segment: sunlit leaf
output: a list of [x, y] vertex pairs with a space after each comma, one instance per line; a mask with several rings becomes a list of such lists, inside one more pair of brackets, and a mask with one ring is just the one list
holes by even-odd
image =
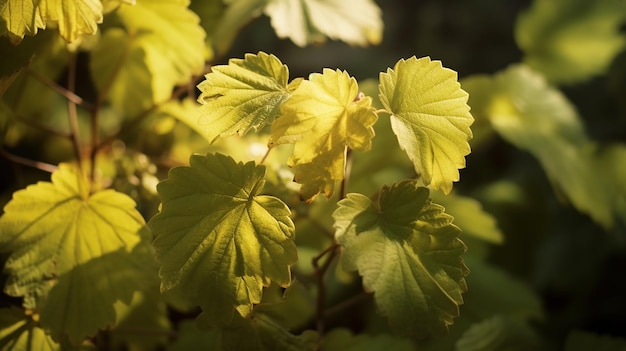
[[340, 328], [332, 330], [325, 335], [320, 348], [321, 351], [376, 351], [380, 350], [409, 351], [415, 350], [415, 347], [410, 340], [396, 336], [381, 334], [377, 335], [359, 334], [354, 335], [351, 331], [347, 329]]
[[452, 182], [460, 180], [458, 169], [465, 167], [465, 156], [471, 152], [468, 141], [473, 136], [470, 129], [473, 119], [467, 104], [468, 94], [460, 88], [456, 72], [442, 67], [440, 61], [432, 61], [427, 57], [418, 59], [413, 57], [407, 60], [403, 59], [397, 62], [394, 68], [380, 74], [380, 99], [385, 108], [392, 114], [391, 119], [393, 130], [397, 137], [401, 148], [407, 152], [424, 184], [448, 193], [452, 190]]
[[0, 311], [0, 351], [36, 350], [45, 351], [54, 351], [61, 350], [61, 345], [55, 342], [44, 330], [37, 326], [36, 322], [30, 318], [20, 313], [17, 309], [2, 308]]
[[613, 162], [600, 164], [595, 159], [595, 146], [586, 134], [583, 124], [574, 108], [564, 95], [547, 83], [543, 77], [524, 65], [514, 65], [491, 78], [491, 98], [484, 100], [482, 104], [477, 104], [476, 108], [486, 115], [499, 135], [519, 148], [529, 151], [539, 160], [548, 177], [576, 208], [589, 215], [597, 222], [608, 228], [614, 224], [614, 204], [626, 195], [625, 188], [616, 184], [617, 180], [612, 175]]
[[366, 290], [373, 292], [379, 311], [388, 318], [392, 328], [402, 333], [422, 337], [432, 334], [444, 334], [459, 314], [459, 305], [463, 303], [462, 294], [467, 288], [465, 280], [468, 270], [460, 255], [465, 251], [465, 247], [458, 237], [460, 229], [451, 223], [452, 217], [444, 213], [444, 209], [430, 201], [428, 189], [416, 186], [416, 181], [405, 181], [382, 189], [377, 205], [363, 195], [352, 193], [338, 203], [339, 207], [334, 213], [336, 238], [344, 248], [342, 263], [347, 270], [357, 270], [363, 278], [363, 284]]
[[51, 25], [57, 26], [60, 34], [68, 42], [72, 42], [84, 34], [95, 34], [98, 28], [97, 24], [102, 22], [102, 3], [98, 0], [0, 0], [0, 18], [5, 21], [6, 28], [0, 28], [0, 35], [8, 34], [9, 38], [16, 44], [20, 42], [25, 35], [35, 35], [39, 29], [43, 29]]
[[41, 325], [51, 330], [54, 337], [66, 333], [76, 344], [86, 337], [94, 334], [96, 330], [115, 323], [115, 314], [113, 303], [118, 300], [129, 302], [133, 292], [141, 287], [150, 276], [144, 268], [152, 255], [136, 253], [147, 249], [141, 242], [139, 231], [143, 226], [143, 218], [135, 209], [135, 203], [126, 195], [108, 189], [88, 195], [87, 182], [68, 164], [61, 164], [58, 171], [52, 174], [52, 182], [39, 182], [15, 193], [12, 200], [4, 208], [5, 213], [0, 219], [0, 248], [10, 254], [4, 269], [10, 275], [4, 290], [7, 294], [18, 297], [25, 297], [25, 304], [40, 311]]
[[139, 0], [134, 6], [123, 4], [112, 14], [124, 26], [124, 32], [119, 28], [111, 28], [105, 31], [103, 40], [97, 45], [90, 61], [91, 73], [101, 98], [108, 101], [127, 115], [133, 116], [156, 103], [162, 103], [171, 96], [173, 88], [177, 85], [189, 82], [192, 76], [201, 74], [204, 68], [205, 48], [204, 40], [205, 34], [199, 23], [199, 18], [189, 9], [187, 0], [157, 0], [153, 1]]
[[446, 212], [452, 214], [454, 218], [454, 223], [462, 229], [464, 235], [470, 235], [490, 243], [499, 244], [503, 242], [504, 238], [502, 233], [498, 227], [495, 218], [490, 214], [484, 210], [479, 202], [472, 198], [463, 196], [453, 193], [444, 196], [440, 193], [436, 192], [432, 192], [431, 197], [433, 201], [441, 205], [445, 208]]
[[326, 36], [334, 40], [342, 40], [352, 45], [365, 46], [372, 44], [377, 44], [381, 41], [383, 25], [380, 10], [374, 1], [368, 0], [354, 0], [350, 1], [332, 0], [276, 0], [269, 1], [265, 9], [265, 14], [271, 18], [271, 24], [279, 37], [291, 39], [295, 44], [302, 47], [309, 44], [323, 42]]
[[206, 156], [195, 155], [190, 158], [190, 166], [172, 168], [168, 179], [159, 184], [158, 190], [162, 200], [162, 210], [149, 223], [155, 236], [154, 244], [160, 266], [161, 290], [184, 298], [201, 306], [203, 313], [214, 323], [227, 323], [233, 319], [235, 310], [242, 316], [249, 316], [253, 306], [261, 301], [262, 289], [273, 281], [284, 288], [290, 284], [290, 266], [296, 262], [297, 254], [294, 239], [294, 228], [288, 207], [275, 197], [259, 195], [263, 188], [265, 167], [247, 163], [236, 163], [233, 159], [220, 154], [214, 155], [210, 154]]
[[587, 1], [583, 0], [535, 0], [530, 8], [519, 16], [515, 30], [516, 41], [525, 54], [524, 62], [547, 77], [550, 81], [558, 83], [575, 83], [604, 72], [614, 58], [625, 46], [626, 38], [621, 30], [623, 24], [626, 19], [626, 7], [623, 2], [608, 0]]
[[212, 72], [206, 75], [205, 80], [198, 85], [198, 89], [202, 92], [198, 100], [202, 104], [200, 124], [206, 128], [210, 143], [214, 141], [219, 137], [236, 134], [240, 136], [244, 135], [251, 130], [257, 131], [280, 115], [280, 109], [282, 104], [290, 95], [292, 88], [288, 86], [288, 68], [275, 56], [260, 52], [256, 55], [252, 54], [246, 54], [244, 59], [230, 59], [228, 65], [212, 66]]
[[334, 190], [335, 182], [344, 179], [345, 155], [347, 148], [359, 151], [369, 150], [374, 133], [373, 126], [377, 118], [371, 106], [371, 98], [359, 96], [357, 81], [344, 71], [325, 69], [323, 74], [312, 73], [308, 80], [303, 81], [283, 105], [282, 116], [273, 123], [271, 145], [287, 143], [295, 143], [294, 151], [288, 162], [289, 166], [295, 167], [295, 181], [302, 184], [301, 197], [310, 202], [320, 191], [329, 198]]

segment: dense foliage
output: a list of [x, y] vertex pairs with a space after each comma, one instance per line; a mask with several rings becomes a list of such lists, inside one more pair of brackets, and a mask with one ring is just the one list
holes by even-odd
[[620, 98], [626, 94], [624, 61], [626, 6], [620, 1], [536, 0], [529, 2], [469, 1], [458, 4], [322, 0], [95, 0], [43, 1], [0, 0], [0, 148], [3, 186], [0, 225], [1, 294], [0, 299], [0, 350], [100, 349], [105, 350], [358, 350], [625, 350], [626, 334], [619, 324], [626, 312], [622, 275], [626, 266], [626, 107]]

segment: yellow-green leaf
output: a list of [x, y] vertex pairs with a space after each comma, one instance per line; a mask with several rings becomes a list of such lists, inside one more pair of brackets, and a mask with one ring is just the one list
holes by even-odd
[[342, 40], [352, 45], [365, 46], [372, 44], [377, 44], [381, 41], [383, 26], [380, 9], [373, 0], [353, 0], [349, 1], [335, 0], [270, 0], [265, 8], [265, 14], [271, 18], [271, 24], [279, 37], [291, 39], [295, 44], [302, 47], [310, 44], [324, 42], [326, 36], [334, 40]]
[[148, 223], [155, 236], [154, 244], [160, 266], [161, 290], [199, 305], [208, 319], [214, 323], [228, 323], [234, 318], [235, 312], [244, 317], [251, 313], [254, 304], [261, 303], [262, 289], [272, 282], [284, 287], [291, 283], [290, 266], [298, 260], [294, 239], [294, 227], [288, 207], [276, 197], [260, 195], [264, 182], [265, 167], [252, 163], [236, 163], [232, 158], [219, 154], [209, 156], [193, 155], [190, 160], [190, 166], [172, 168], [168, 179], [157, 185], [162, 201], [162, 210]]
[[456, 72], [441, 66], [441, 61], [432, 61], [427, 57], [419, 58], [412, 57], [407, 60], [403, 59], [397, 62], [394, 68], [380, 74], [380, 98], [383, 105], [392, 115], [391, 120], [393, 130], [397, 137], [401, 148], [407, 152], [424, 184], [448, 193], [452, 190], [452, 183], [460, 178], [458, 169], [465, 167], [465, 156], [471, 152], [468, 141], [473, 136], [469, 126], [473, 123], [473, 118], [469, 111], [468, 94], [460, 88]]
[[289, 143], [295, 143], [294, 151], [288, 162], [289, 166], [295, 167], [295, 181], [302, 184], [301, 197], [310, 202], [320, 191], [329, 198], [334, 190], [335, 182], [344, 179], [345, 155], [347, 148], [359, 151], [369, 151], [374, 134], [373, 125], [378, 120], [371, 105], [371, 98], [359, 96], [357, 81], [345, 71], [325, 69], [322, 74], [316, 73], [310, 75], [309, 80], [303, 81], [283, 105], [282, 114], [273, 124], [270, 145]]
[[202, 95], [197, 99], [202, 105], [200, 122], [207, 130], [209, 142], [214, 142], [218, 137], [236, 134], [240, 136], [244, 135], [251, 130], [257, 131], [280, 115], [280, 106], [290, 95], [292, 88], [288, 86], [288, 68], [275, 56], [260, 52], [256, 54], [246, 54], [244, 59], [230, 59], [228, 65], [221, 65], [212, 67], [212, 72], [206, 75], [205, 80], [198, 85]]
[[61, 164], [58, 170], [52, 174], [52, 182], [41, 182], [14, 193], [13, 199], [4, 208], [5, 213], [0, 219], [0, 249], [10, 253], [4, 269], [9, 275], [5, 289], [6, 294], [25, 298], [25, 306], [40, 311], [42, 327], [50, 330], [55, 338], [66, 333], [75, 344], [95, 333], [98, 329], [115, 323], [114, 301], [120, 300], [128, 302], [134, 292], [151, 276], [144, 270], [152, 255], [136, 253], [146, 250], [139, 233], [144, 224], [143, 218], [135, 209], [135, 202], [124, 194], [109, 190], [88, 194], [86, 181], [69, 165]]
[[346, 270], [357, 270], [362, 277], [365, 289], [374, 293], [374, 298], [380, 312], [388, 318], [392, 328], [402, 333], [422, 337], [432, 334], [437, 335], [444, 334], [459, 314], [459, 305], [463, 303], [461, 294], [468, 289], [464, 277], [469, 273], [461, 257], [466, 247], [458, 237], [460, 230], [452, 223], [452, 217], [445, 213], [443, 207], [430, 202], [428, 188], [418, 187], [415, 181], [405, 181], [382, 189], [377, 205], [362, 194], [351, 193], [338, 203], [339, 207], [333, 214], [336, 240], [344, 247], [342, 262]]
[[61, 350], [61, 345], [55, 342], [44, 330], [37, 326], [36, 322], [16, 309], [2, 308], [0, 311], [0, 351], [18, 351], [25, 350], [54, 351]]
[[626, 19], [626, 7], [623, 2], [610, 0], [535, 0], [530, 8], [519, 16], [515, 29], [516, 42], [524, 52], [524, 62], [534, 69], [545, 75], [549, 81], [556, 83], [576, 83], [604, 72], [616, 55], [622, 51], [626, 43], [626, 37], [621, 29]]
[[97, 24], [102, 22], [103, 17], [102, 8], [102, 3], [98, 0], [0, 0], [0, 17], [6, 24], [6, 28], [0, 28], [0, 35], [7, 34], [13, 43], [18, 44], [26, 35], [35, 35], [39, 29], [44, 29], [51, 25], [57, 26], [60, 34], [67, 42], [72, 42], [82, 35], [87, 34], [95, 34], [98, 28]]

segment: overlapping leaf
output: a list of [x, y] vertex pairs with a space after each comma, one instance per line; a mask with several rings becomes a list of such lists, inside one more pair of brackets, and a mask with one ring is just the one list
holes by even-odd
[[17, 309], [2, 308], [0, 311], [0, 351], [34, 350], [47, 351], [54, 351], [61, 350], [61, 345], [56, 343], [44, 330], [37, 326], [35, 321], [20, 313]]
[[442, 67], [440, 61], [432, 61], [427, 57], [418, 59], [413, 57], [407, 60], [401, 60], [392, 68], [380, 74], [380, 99], [385, 108], [392, 114], [391, 119], [393, 130], [397, 137], [401, 148], [407, 152], [424, 184], [448, 193], [452, 188], [452, 182], [460, 180], [458, 169], [465, 167], [465, 156], [471, 152], [468, 141], [473, 136], [470, 129], [473, 119], [467, 104], [468, 94], [459, 87], [456, 72]]
[[276, 0], [268, 2], [264, 12], [271, 18], [271, 23], [278, 36], [282, 38], [288, 37], [297, 45], [302, 47], [312, 43], [324, 42], [326, 36], [335, 40], [341, 40], [353, 45], [364, 46], [371, 44], [377, 44], [381, 41], [383, 25], [380, 10], [374, 1], [368, 0], [354, 0], [350, 1], [332, 0]]
[[158, 190], [162, 200], [162, 210], [148, 223], [156, 236], [154, 242], [160, 267], [161, 289], [201, 306], [206, 317], [214, 323], [229, 323], [233, 318], [235, 309], [240, 316], [249, 316], [253, 306], [261, 301], [262, 289], [273, 281], [284, 288], [290, 284], [290, 266], [296, 262], [297, 254], [294, 239], [294, 228], [288, 207], [277, 198], [260, 195], [264, 182], [265, 168], [251, 163], [241, 164], [226, 156], [210, 154], [206, 156], [195, 155], [190, 158], [190, 167], [180, 167], [172, 169], [167, 180], [158, 185]]
[[606, 227], [611, 227], [614, 222], [614, 207], [625, 197], [625, 187], [620, 185], [621, 181], [612, 177], [613, 164], [596, 161], [595, 146], [586, 134], [582, 123], [573, 107], [563, 94], [549, 85], [543, 77], [524, 65], [515, 65], [492, 77], [489, 82], [490, 97], [474, 105], [478, 112], [488, 117], [497, 133], [519, 148], [529, 151], [538, 159], [551, 181], [579, 210], [588, 214], [595, 220]]
[[529, 10], [519, 16], [515, 30], [516, 42], [525, 53], [524, 62], [534, 69], [542, 73], [551, 81], [557, 83], [575, 83], [601, 73], [607, 68], [613, 59], [625, 46], [626, 38], [620, 29], [626, 19], [626, 6], [622, 2], [610, 0], [587, 1], [583, 0], [535, 0]]
[[416, 186], [416, 181], [405, 181], [389, 187], [384, 187], [377, 205], [363, 195], [352, 193], [339, 202], [339, 208], [334, 212], [336, 239], [345, 248], [342, 263], [347, 270], [358, 270], [366, 290], [374, 292], [374, 297], [380, 312], [388, 318], [392, 328], [402, 333], [423, 337], [430, 334], [442, 334], [459, 314], [459, 305], [463, 303], [462, 294], [467, 288], [464, 276], [469, 272], [460, 255], [465, 251], [465, 247], [458, 237], [460, 230], [451, 223], [452, 217], [446, 214], [441, 206], [432, 203], [428, 198], [428, 189]]
[[373, 126], [377, 118], [371, 106], [371, 97], [358, 97], [358, 83], [344, 71], [325, 69], [323, 74], [313, 73], [307, 81], [303, 81], [284, 104], [282, 110], [282, 116], [273, 123], [270, 145], [289, 143], [295, 143], [294, 151], [288, 162], [289, 166], [295, 167], [295, 181], [302, 184], [301, 195], [303, 199], [311, 201], [320, 191], [329, 197], [333, 193], [335, 182], [344, 179], [345, 158], [346, 148], [366, 152], [371, 146], [371, 140], [374, 135]]
[[85, 337], [93, 334], [98, 329], [115, 323], [114, 301], [120, 300], [128, 302], [132, 295], [149, 276], [145, 270], [145, 255], [136, 255], [135, 251], [141, 246], [139, 231], [143, 226], [143, 218], [134, 208], [135, 203], [126, 195], [109, 190], [88, 194], [86, 182], [69, 165], [63, 164], [52, 176], [52, 182], [42, 182], [15, 193], [13, 199], [6, 205], [4, 214], [0, 219], [0, 248], [11, 253], [5, 265], [5, 271], [10, 275], [4, 290], [8, 295], [25, 297], [25, 305], [40, 311], [41, 325], [52, 331], [53, 335], [67, 334], [72, 341], [79, 342]]
[[212, 72], [206, 75], [206, 79], [197, 86], [202, 92], [198, 100], [202, 104], [200, 124], [206, 128], [209, 141], [213, 142], [220, 136], [226, 136], [236, 134], [241, 136], [252, 130], [258, 130], [279, 116], [281, 106], [297, 84], [288, 85], [289, 76], [288, 69], [276, 56], [260, 52], [256, 55], [252, 54], [246, 54], [244, 59], [230, 59], [228, 65], [212, 66]]
[[204, 68], [205, 42], [205, 34], [196, 15], [188, 9], [189, 0], [158, 0], [154, 1], [140, 0], [133, 6], [122, 4], [114, 14], [124, 26], [124, 33], [118, 28], [108, 29], [104, 34], [104, 38], [96, 47], [90, 62], [91, 74], [101, 96], [127, 115], [134, 115], [144, 110], [148, 106], [165, 101], [170, 97], [174, 86], [188, 82], [193, 75], [201, 74]]
[[102, 22], [103, 17], [102, 8], [102, 3], [98, 0], [0, 0], [0, 17], [4, 22], [5, 28], [0, 28], [0, 35], [8, 35], [12, 42], [19, 43], [25, 35], [35, 35], [39, 29], [43, 29], [53, 24], [57, 26], [62, 37], [68, 42], [72, 42], [84, 34], [95, 34], [98, 28], [97, 24]]

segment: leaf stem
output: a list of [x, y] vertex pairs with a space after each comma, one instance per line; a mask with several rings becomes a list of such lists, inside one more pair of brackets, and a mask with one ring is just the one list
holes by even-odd
[[389, 114], [391, 115], [392, 113], [385, 109], [379, 109], [374, 111], [375, 114], [378, 115], [381, 113]]
[[52, 173], [57, 170], [57, 166], [47, 163], [41, 161], [37, 161], [25, 158], [14, 154], [4, 149], [0, 149], [0, 155], [1, 155], [8, 160], [17, 164], [20, 164], [47, 172]]
[[[79, 135], [79, 131], [77, 109], [77, 103], [72, 99], [68, 99], [68, 114], [70, 129], [70, 134], [75, 154], [77, 158], [78, 169], [84, 174], [82, 166], [82, 150]], [[76, 73], [76, 53], [70, 53], [68, 66], [67, 89], [71, 96], [75, 95]]]
[[345, 159], [345, 163], [344, 176], [341, 182], [340, 189], [340, 199], [341, 199], [345, 198], [347, 189], [347, 185], [350, 175], [352, 167], [352, 150], [348, 147], [346, 150]]
[[[53, 81], [47, 77], [32, 69], [26, 67], [26, 70], [30, 75], [44, 84], [48, 86], [61, 95], [67, 100], [72, 102], [76, 105], [79, 105], [89, 109], [93, 106], [76, 94], [71, 89], [63, 87]], [[75, 61], [75, 54], [70, 54], [73, 58], [69, 59]]]
[[[312, 259], [312, 264], [314, 268], [313, 276], [315, 276], [318, 287], [318, 292], [316, 306], [316, 322], [317, 332], [321, 335], [323, 335], [325, 327], [325, 322], [326, 310], [325, 312], [326, 295], [327, 291], [324, 277], [337, 254], [339, 246], [335, 241], [330, 246]], [[319, 261], [325, 256], [327, 256], [326, 261], [320, 266]]]

